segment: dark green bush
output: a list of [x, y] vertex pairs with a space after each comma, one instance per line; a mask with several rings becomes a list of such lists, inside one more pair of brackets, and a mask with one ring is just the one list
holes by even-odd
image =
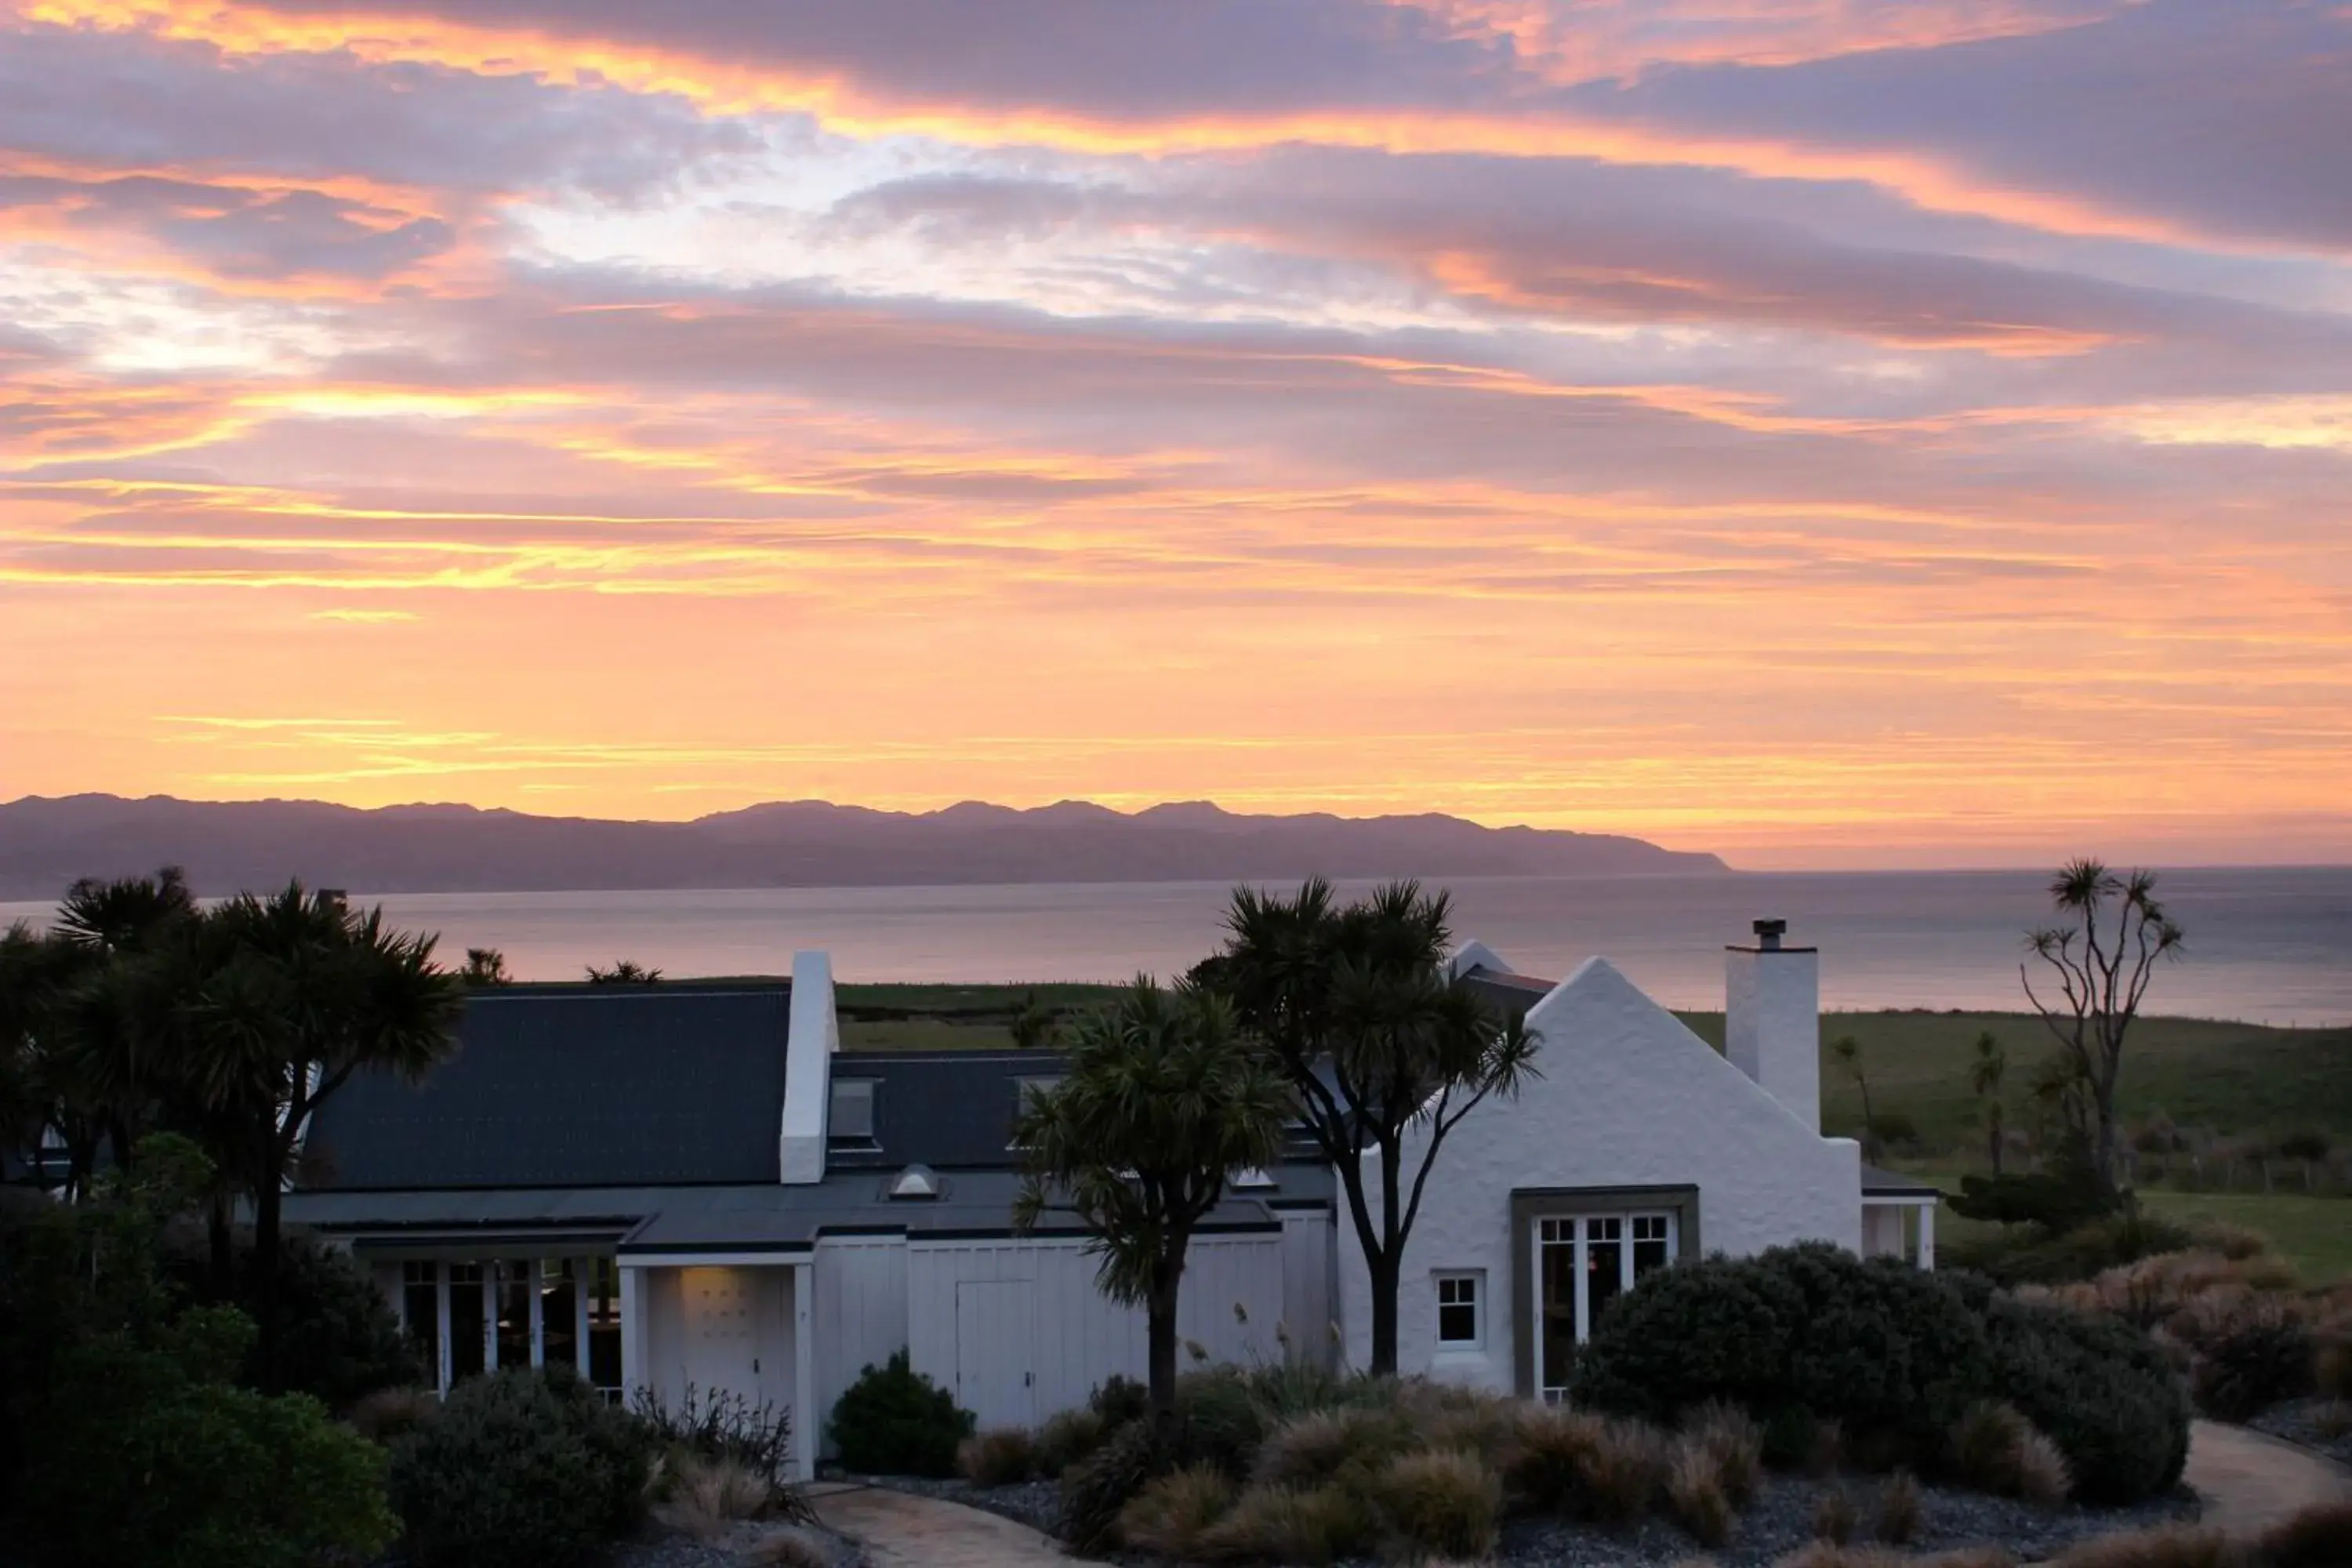
[[2313, 1393], [2317, 1348], [2310, 1329], [2299, 1320], [2284, 1314], [2252, 1315], [2200, 1347], [2191, 1376], [2191, 1392], [2198, 1408], [2218, 1420], [2243, 1423], [2275, 1405]]
[[[345, 1254], [297, 1231], [284, 1236], [278, 1261], [279, 1381], [287, 1391], [310, 1394], [339, 1412], [379, 1389], [413, 1385], [424, 1374], [377, 1285]], [[257, 1314], [258, 1295], [248, 1234], [241, 1236], [236, 1256], [238, 1292], [225, 1302]], [[198, 1300], [211, 1300], [208, 1263], [200, 1255], [184, 1254], [173, 1258], [172, 1274]], [[257, 1384], [257, 1368], [247, 1366], [244, 1381]]]
[[1149, 1391], [1144, 1384], [1122, 1374], [1113, 1374], [1091, 1392], [1087, 1406], [1105, 1422], [1108, 1428], [1115, 1429], [1144, 1415], [1149, 1408]]
[[1940, 1249], [1944, 1268], [1980, 1273], [2004, 1285], [2073, 1283], [2157, 1254], [2186, 1250], [2198, 1244], [2197, 1234], [2176, 1222], [2135, 1207], [2056, 1230], [2032, 1224], [2010, 1225], [1988, 1236], [1958, 1241]]
[[1901, 1449], [1935, 1447], [1983, 1377], [1985, 1342], [1978, 1319], [1940, 1279], [1891, 1259], [1864, 1261], [1827, 1244], [1807, 1244], [1739, 1260], [1714, 1259], [1654, 1274], [1604, 1313], [1577, 1367], [1573, 1396], [1579, 1405], [1670, 1424], [1685, 1409], [1721, 1398], [1772, 1419], [1791, 1407], [1842, 1423], [1850, 1437], [1879, 1434]]
[[1098, 1555], [1118, 1543], [1118, 1529], [1120, 1511], [1153, 1480], [1175, 1468], [1171, 1434], [1162, 1429], [1169, 1424], [1147, 1415], [1120, 1426], [1090, 1458], [1071, 1466], [1061, 1478], [1062, 1528], [1065, 1543], [1080, 1554]]
[[956, 1405], [950, 1394], [911, 1369], [908, 1352], [900, 1350], [881, 1368], [869, 1364], [834, 1405], [829, 1430], [843, 1467], [852, 1472], [943, 1478], [954, 1475], [958, 1447], [974, 1430], [975, 1417]]
[[1574, 1395], [1580, 1405], [1664, 1421], [1683, 1408], [1720, 1397], [1765, 1416], [1768, 1446], [1785, 1461], [1809, 1424], [1838, 1422], [1853, 1454], [1879, 1467], [1935, 1461], [1957, 1416], [1977, 1399], [2005, 1399], [2059, 1446], [2074, 1470], [2080, 1496], [2094, 1501], [2131, 1501], [2171, 1486], [2186, 1454], [2189, 1413], [2185, 1394], [2149, 1337], [2120, 1321], [2019, 1301], [1976, 1277], [1925, 1274], [1892, 1260], [1862, 1261], [1828, 1246], [1808, 1244], [1738, 1260], [1714, 1259], [1655, 1274], [1604, 1313], [1579, 1366]]
[[[333, 1421], [320, 1403], [303, 1395], [268, 1397], [196, 1371], [190, 1363], [216, 1360], [214, 1351], [137, 1347], [117, 1335], [69, 1348], [61, 1357], [31, 1461], [23, 1476], [15, 1538], [31, 1562], [61, 1564], [136, 1563], [162, 1568], [300, 1568], [331, 1552], [370, 1557], [390, 1542], [397, 1528], [383, 1499], [383, 1452]], [[251, 1341], [250, 1325], [225, 1311], [234, 1330], [215, 1337], [208, 1325], [189, 1324], [193, 1331], [232, 1347], [231, 1366]]]
[[1992, 1176], [1970, 1175], [1962, 1177], [1960, 1193], [1948, 1200], [1955, 1212], [1964, 1217], [2011, 1226], [2033, 1226], [2053, 1234], [2073, 1229], [2112, 1213], [2116, 1204], [2084, 1170], [2062, 1169], [2054, 1171]]
[[604, 1545], [632, 1531], [643, 1519], [651, 1442], [639, 1420], [605, 1404], [600, 1393], [565, 1367], [510, 1368], [464, 1382], [450, 1393], [439, 1415], [395, 1444], [391, 1474], [392, 1501], [405, 1528], [405, 1552], [418, 1568], [460, 1568], [477, 1563], [519, 1561], [561, 1564], [591, 1561]]
[[1246, 1479], [1265, 1434], [1262, 1415], [1242, 1375], [1228, 1370], [1188, 1373], [1178, 1379], [1175, 1461], [1181, 1466], [1210, 1465], [1235, 1481]]
[[2074, 1473], [2076, 1496], [2088, 1502], [2130, 1502], [2168, 1489], [2178, 1481], [2187, 1453], [2190, 1413], [2186, 1390], [2149, 1336], [2118, 1319], [2014, 1299], [1979, 1278], [1955, 1276], [1951, 1283], [1983, 1321], [1990, 1351], [1989, 1375], [1980, 1396], [2007, 1401], [2057, 1445]]

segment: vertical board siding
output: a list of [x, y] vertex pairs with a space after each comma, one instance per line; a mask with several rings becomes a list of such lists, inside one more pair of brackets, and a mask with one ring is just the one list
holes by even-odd
[[835, 1404], [867, 1364], [880, 1365], [908, 1344], [908, 1244], [902, 1237], [824, 1238], [814, 1248], [813, 1296], [814, 1376], [816, 1386], [807, 1409], [793, 1411], [794, 1422], [815, 1421], [822, 1436]]
[[1283, 1321], [1288, 1333], [1290, 1359], [1327, 1367], [1334, 1360], [1334, 1214], [1328, 1207], [1309, 1211], [1286, 1211], [1282, 1214], [1283, 1285]]
[[[1093, 1388], [1115, 1373], [1140, 1379], [1146, 1370], [1146, 1331], [1142, 1311], [1110, 1301], [1095, 1288], [1097, 1261], [1079, 1240], [990, 1239], [909, 1243], [906, 1254], [907, 1342], [913, 1367], [950, 1390], [958, 1387], [957, 1284], [966, 1281], [1028, 1282], [1032, 1310], [1024, 1318], [1006, 1320], [988, 1331], [989, 1353], [1020, 1364], [1034, 1376], [1028, 1410], [975, 1410], [982, 1427], [1045, 1417], [1083, 1402]], [[1281, 1351], [1275, 1331], [1285, 1310], [1284, 1240], [1271, 1234], [1200, 1237], [1192, 1247], [1179, 1309], [1179, 1334], [1204, 1348], [1208, 1362], [1250, 1363], [1276, 1360]]]

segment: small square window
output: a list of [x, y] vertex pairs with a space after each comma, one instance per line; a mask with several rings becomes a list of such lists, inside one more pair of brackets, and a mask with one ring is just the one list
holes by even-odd
[[1473, 1272], [1437, 1275], [1435, 1282], [1438, 1300], [1438, 1342], [1441, 1347], [1473, 1347], [1482, 1342], [1481, 1302], [1483, 1275]]
[[871, 1079], [840, 1079], [832, 1083], [826, 1141], [833, 1145], [864, 1145], [876, 1142], [875, 1098], [876, 1083]]

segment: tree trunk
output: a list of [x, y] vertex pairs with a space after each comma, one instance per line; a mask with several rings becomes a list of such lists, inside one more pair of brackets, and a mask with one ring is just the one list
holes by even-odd
[[263, 1392], [279, 1393], [278, 1358], [279, 1332], [279, 1261], [282, 1202], [282, 1185], [276, 1173], [283, 1166], [274, 1158], [267, 1163], [256, 1184], [256, 1224], [251, 1262], [257, 1328], [257, 1362]]
[[1150, 1399], [1154, 1412], [1172, 1413], [1175, 1407], [1178, 1342], [1177, 1328], [1177, 1283], [1171, 1279], [1154, 1290], [1147, 1307], [1148, 1325], [1148, 1378]]
[[1375, 1376], [1393, 1376], [1399, 1368], [1398, 1296], [1403, 1236], [1401, 1229], [1400, 1203], [1400, 1149], [1383, 1139], [1381, 1151], [1382, 1244], [1377, 1258], [1368, 1257], [1367, 1261], [1372, 1300], [1371, 1343], [1369, 1371]]
[[208, 1206], [207, 1224], [211, 1289], [215, 1301], [228, 1302], [236, 1300], [231, 1210], [233, 1200], [230, 1192], [224, 1190], [214, 1193]]

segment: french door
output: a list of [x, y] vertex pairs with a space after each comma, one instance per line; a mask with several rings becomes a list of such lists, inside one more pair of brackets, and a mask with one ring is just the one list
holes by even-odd
[[1663, 1267], [1677, 1254], [1677, 1218], [1672, 1212], [1553, 1215], [1536, 1218], [1533, 1240], [1538, 1391], [1548, 1403], [1564, 1398], [1571, 1374], [1576, 1346], [1587, 1340], [1604, 1309], [1651, 1269]]

